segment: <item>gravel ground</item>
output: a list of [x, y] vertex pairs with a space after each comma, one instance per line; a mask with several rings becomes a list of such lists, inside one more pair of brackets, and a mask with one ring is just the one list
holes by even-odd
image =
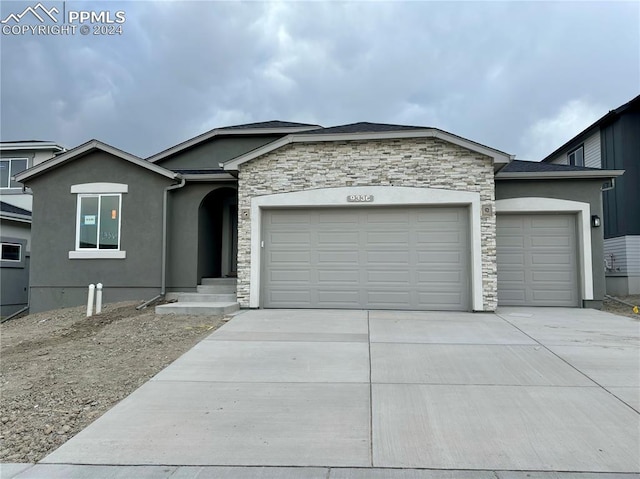
[[85, 307], [71, 308], [30, 315], [3, 323], [0, 330], [0, 462], [36, 462], [68, 440], [223, 323], [223, 317], [155, 315], [152, 308], [141, 311], [135, 309], [136, 303], [128, 302], [107, 305], [103, 313], [89, 319], [85, 318]]
[[[613, 301], [609, 299], [605, 298], [603, 305], [603, 310], [609, 312], [617, 314], [634, 318], [640, 320], [640, 314], [634, 313], [632, 307]], [[633, 295], [629, 296], [621, 296], [616, 298], [637, 306], [640, 308], [640, 295]]]

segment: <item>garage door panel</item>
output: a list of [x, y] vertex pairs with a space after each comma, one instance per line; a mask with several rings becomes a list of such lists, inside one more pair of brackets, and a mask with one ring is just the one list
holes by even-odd
[[551, 235], [545, 236], [537, 235], [530, 238], [532, 248], [533, 247], [542, 247], [540, 248], [555, 247], [565, 248], [571, 246], [571, 241], [570, 237], [563, 235]]
[[417, 277], [417, 282], [419, 286], [425, 283], [447, 283], [460, 284], [463, 280], [463, 276], [467, 273], [460, 271], [450, 271], [424, 271], [418, 272]]
[[418, 252], [417, 257], [417, 262], [422, 264], [439, 265], [445, 265], [449, 266], [454, 265], [458, 265], [462, 263], [464, 255], [457, 251], [434, 251], [432, 252]]
[[[263, 307], [274, 307], [405, 309], [430, 309], [469, 310], [469, 271], [468, 208], [425, 208], [410, 207], [396, 208], [348, 207], [343, 209], [265, 210], [263, 238], [266, 238], [263, 271]], [[307, 304], [302, 304], [306, 298], [297, 294], [292, 303], [287, 300], [287, 291], [293, 286], [308, 289]], [[273, 220], [274, 216], [287, 216], [290, 212], [296, 215], [295, 221]], [[297, 234], [302, 226], [309, 239]], [[287, 269], [296, 280], [286, 281]], [[307, 276], [301, 275], [299, 269], [310, 272]], [[271, 270], [279, 271], [275, 276], [270, 274]], [[296, 255], [292, 261], [287, 255]], [[291, 241], [292, 236], [301, 241]]]
[[275, 263], [292, 263], [308, 264], [310, 260], [311, 255], [309, 251], [297, 251], [291, 250], [289, 251], [274, 251], [270, 253], [270, 260]]
[[[329, 246], [342, 244], [348, 246], [358, 245], [359, 237], [358, 232], [330, 231], [318, 232], [317, 241], [318, 246]], [[309, 242], [310, 238], [306, 241]]]
[[406, 270], [392, 271], [384, 270], [386, 271], [374, 271], [368, 270], [366, 274], [367, 283], [370, 284], [379, 283], [398, 284], [409, 285], [411, 278], [410, 272]]
[[353, 265], [358, 264], [358, 258], [356, 254], [352, 251], [348, 250], [340, 251], [336, 250], [330, 251], [323, 251], [317, 251], [317, 260], [323, 264], [341, 263], [346, 265], [350, 264]]
[[300, 282], [298, 281], [308, 282], [311, 276], [310, 271], [306, 270], [296, 270], [289, 269], [285, 270], [272, 270], [268, 272], [270, 281], [273, 282]]
[[577, 265], [577, 250], [575, 216], [570, 214], [546, 215], [498, 215], [497, 222], [498, 301], [500, 305], [557, 306], [567, 306], [574, 307], [579, 305]]

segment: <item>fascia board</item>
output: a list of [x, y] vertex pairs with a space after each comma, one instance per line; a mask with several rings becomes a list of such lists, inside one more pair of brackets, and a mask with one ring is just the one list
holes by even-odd
[[601, 178], [607, 178], [618, 177], [624, 174], [625, 170], [603, 170], [599, 171], [584, 171], [550, 172], [510, 172], [498, 173], [495, 177], [496, 180], [520, 179], [569, 179], [574, 178], [578, 179]]
[[106, 144], [96, 140], [92, 140], [88, 142], [42, 163], [14, 176], [16, 181], [23, 182], [71, 160], [92, 150], [97, 149], [108, 153], [171, 179], [178, 178], [178, 174], [157, 165], [152, 164], [147, 161]]
[[497, 163], [509, 163], [514, 157], [505, 153], [436, 129], [426, 129], [421, 130], [386, 132], [355, 133], [317, 134], [312, 135], [298, 134], [285, 137], [225, 163], [220, 164], [225, 170], [236, 171], [240, 165], [244, 163], [282, 147], [290, 143], [313, 143], [322, 142], [376, 140], [416, 138], [437, 138], [490, 157]]
[[45, 150], [64, 151], [65, 148], [55, 143], [44, 143], [40, 142], [32, 143], [26, 143], [22, 142], [18, 143], [5, 142], [5, 143], [0, 144], [0, 151], [11, 150]]
[[212, 181], [236, 181], [235, 177], [228, 173], [220, 173], [216, 174], [182, 174], [182, 176], [186, 181], [191, 182], [196, 182], [203, 181], [201, 182]]
[[7, 212], [4, 212], [0, 213], [0, 219], [20, 222], [27, 223], [32, 223], [32, 218], [28, 216], [12, 213]]

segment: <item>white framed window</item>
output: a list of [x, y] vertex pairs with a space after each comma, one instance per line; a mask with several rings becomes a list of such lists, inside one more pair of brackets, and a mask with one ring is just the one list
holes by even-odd
[[125, 259], [125, 252], [120, 250], [121, 230], [121, 213], [122, 195], [118, 193], [105, 193], [103, 194], [78, 194], [77, 203], [76, 230], [76, 240], [75, 251], [69, 252], [69, 259]]
[[584, 166], [584, 149], [583, 145], [582, 145], [567, 154], [568, 160], [568, 165], [579, 166]]
[[11, 179], [13, 177], [19, 173], [27, 169], [28, 159], [26, 158], [0, 158], [0, 189], [15, 188], [22, 188], [21, 184]]
[[22, 244], [16, 243], [12, 243], [2, 242], [0, 248], [0, 259], [3, 261], [15, 262], [18, 263], [22, 261]]

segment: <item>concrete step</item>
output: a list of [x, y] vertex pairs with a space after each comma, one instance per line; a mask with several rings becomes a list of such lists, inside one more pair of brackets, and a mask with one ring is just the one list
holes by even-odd
[[219, 294], [203, 293], [178, 293], [174, 298], [179, 302], [235, 302], [237, 299], [235, 291], [234, 293], [223, 293]]
[[156, 306], [155, 313], [161, 315], [165, 314], [188, 315], [216, 315], [232, 313], [239, 310], [239, 304], [236, 302], [177, 302]]
[[236, 285], [237, 281], [237, 278], [202, 278], [201, 283], [203, 285], [223, 285], [221, 284], [227, 285], [229, 284]]
[[196, 289], [198, 293], [215, 294], [228, 294], [236, 292], [236, 286], [235, 282], [232, 284], [227, 284], [205, 285], [198, 285]]

